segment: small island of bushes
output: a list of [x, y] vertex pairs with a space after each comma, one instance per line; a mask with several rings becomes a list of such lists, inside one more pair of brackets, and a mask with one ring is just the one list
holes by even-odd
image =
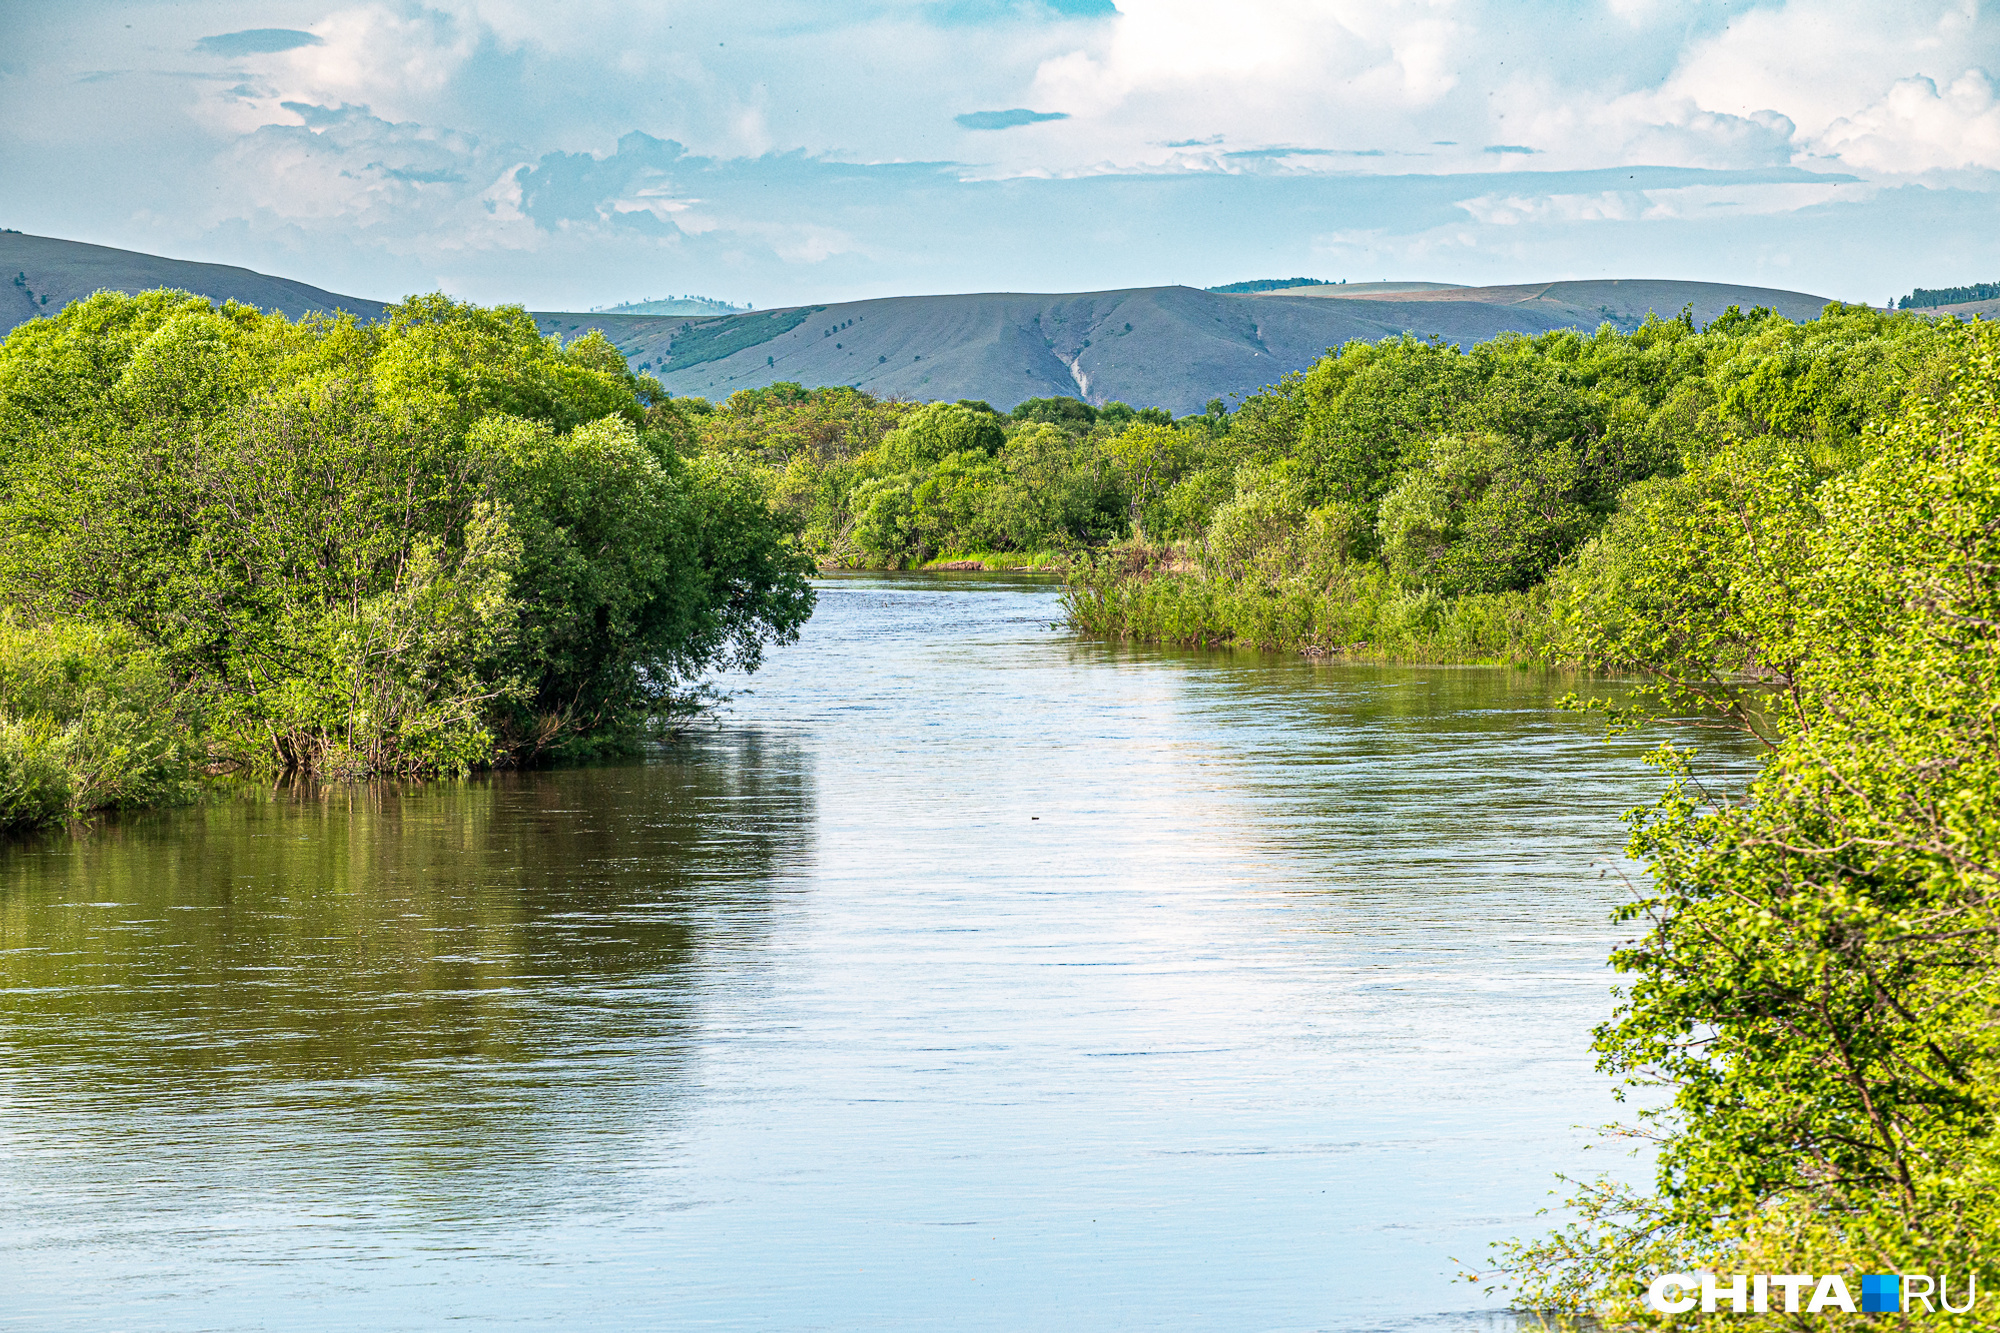
[[215, 775], [414, 776], [585, 755], [629, 745], [687, 710], [706, 671], [756, 665], [767, 645], [792, 639], [811, 610], [810, 566], [752, 470], [723, 454], [687, 455], [658, 385], [635, 378], [603, 337], [547, 341], [520, 309], [487, 310], [431, 295], [392, 306], [380, 324], [275, 315], [171, 291], [132, 296], [103, 293], [16, 329], [0, 346], [0, 829], [45, 824], [92, 810], [178, 801]]

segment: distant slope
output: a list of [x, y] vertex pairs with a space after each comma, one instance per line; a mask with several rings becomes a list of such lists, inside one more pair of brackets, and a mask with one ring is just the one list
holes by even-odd
[[[782, 310], [660, 329], [588, 315], [549, 316], [543, 327], [570, 333], [600, 327], [637, 367], [657, 376], [671, 392], [716, 398], [781, 380], [854, 385], [883, 396], [983, 399], [1005, 409], [1028, 397], [1063, 395], [1195, 411], [1211, 398], [1253, 391], [1315, 361], [1329, 348], [1356, 338], [1374, 340], [1408, 331], [1458, 342], [1478, 341], [1509, 330], [1540, 332], [1565, 323], [1540, 311], [1519, 312], [1488, 304], [1406, 307], [1390, 304], [1214, 294], [1183, 286], [1073, 294], [1007, 294], [885, 298], [813, 308], [791, 328], [782, 328]], [[723, 357], [713, 356], [718, 324], [731, 325], [739, 338], [766, 334]]]
[[1489, 287], [1434, 287], [1430, 290], [1414, 290], [1419, 284], [1406, 284], [1399, 290], [1388, 284], [1351, 285], [1302, 289], [1277, 294], [1333, 299], [1379, 301], [1385, 288], [1396, 293], [1386, 298], [1399, 302], [1475, 302], [1552, 315], [1562, 321], [1588, 327], [1605, 320], [1624, 327], [1642, 322], [1649, 311], [1669, 319], [1690, 305], [1699, 324], [1717, 317], [1733, 303], [1745, 310], [1764, 305], [1793, 320], [1816, 318], [1828, 299], [1792, 291], [1698, 282], [1629, 279], [1572, 281]]
[[230, 299], [297, 317], [309, 311], [345, 310], [370, 320], [379, 316], [384, 303], [336, 294], [302, 283], [237, 267], [178, 260], [71, 241], [14, 233], [0, 234], [0, 334], [37, 315], [52, 314], [66, 304], [101, 289], [135, 292], [164, 287], [186, 290], [218, 302]]
[[2000, 299], [1987, 299], [1926, 308], [1913, 308], [1912, 313], [1923, 315], [1952, 315], [1962, 319], [1979, 318], [1989, 320], [2000, 319]]
[[[1630, 329], [1652, 309], [1669, 318], [1691, 303], [1702, 322], [1731, 305], [1767, 305], [1796, 320], [1816, 316], [1826, 299], [1788, 291], [1717, 284], [1627, 280], [1468, 288], [1414, 282], [1334, 285], [1243, 295], [1164, 287], [1071, 294], [1000, 293], [890, 298], [718, 316], [556, 312], [535, 315], [542, 332], [567, 338], [600, 329], [640, 372], [654, 374], [674, 393], [714, 398], [779, 381], [856, 385], [879, 395], [921, 399], [977, 398], [1006, 410], [1025, 398], [1060, 395], [1191, 412], [1216, 397], [1251, 393], [1352, 339], [1374, 340], [1406, 332], [1465, 345], [1511, 331], [1532, 334], [1565, 327], [1590, 329], [1607, 320]], [[384, 306], [239, 268], [185, 262], [47, 238], [0, 234], [0, 273], [18, 283], [0, 287], [0, 330], [102, 288], [131, 291], [167, 285], [289, 313], [343, 308], [373, 318]]]

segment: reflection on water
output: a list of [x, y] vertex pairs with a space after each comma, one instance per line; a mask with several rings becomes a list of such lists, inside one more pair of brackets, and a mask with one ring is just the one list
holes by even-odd
[[1632, 756], [1548, 707], [1564, 685], [1504, 671], [1329, 667], [1286, 658], [1110, 649], [1051, 633], [1052, 590], [1023, 580], [831, 579], [803, 643], [776, 656], [719, 724], [630, 765], [218, 804], [0, 849], [0, 1270], [9, 1280], [0, 1326], [42, 1329], [475, 1328], [1486, 1328], [1450, 1261], [1533, 1226], [1553, 1170], [1589, 1168], [1577, 1126], [1611, 1114], [1584, 1047], [1605, 1010], [1617, 812], [1653, 786]]

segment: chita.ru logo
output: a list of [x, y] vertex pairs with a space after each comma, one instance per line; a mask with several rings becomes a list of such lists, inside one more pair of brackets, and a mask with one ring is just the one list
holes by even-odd
[[1726, 1285], [1714, 1272], [1679, 1272], [1657, 1275], [1648, 1286], [1646, 1304], [1653, 1312], [1667, 1314], [1728, 1311], [1736, 1313], [1857, 1313], [1971, 1312], [1976, 1300], [1976, 1281], [1969, 1273], [1963, 1281], [1963, 1304], [1955, 1304], [1952, 1298], [1959, 1290], [1950, 1275], [1900, 1274], [1862, 1274], [1859, 1278], [1860, 1299], [1858, 1305], [1846, 1277], [1840, 1274], [1735, 1274]]

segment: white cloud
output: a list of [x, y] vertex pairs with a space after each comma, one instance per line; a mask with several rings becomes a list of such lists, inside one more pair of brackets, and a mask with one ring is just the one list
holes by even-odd
[[1984, 70], [1970, 69], [1942, 89], [1930, 78], [1914, 77], [1897, 81], [1880, 100], [1830, 125], [1811, 145], [1816, 152], [1847, 165], [1884, 174], [1975, 169], [2000, 170], [2000, 105], [1991, 80]]
[[1023, 103], [1069, 112], [1078, 122], [1050, 138], [1035, 166], [1085, 172], [1101, 161], [1117, 169], [1185, 164], [1187, 156], [1164, 146], [1173, 140], [1220, 138], [1232, 148], [1256, 148], [1274, 144], [1366, 150], [1392, 138], [1412, 139], [1411, 120], [1448, 97], [1460, 82], [1455, 49], [1463, 37], [1449, 0], [1402, 5], [1363, 0], [1260, 0], [1218, 7], [1203, 0], [1128, 0], [1099, 47], [1068, 51], [1041, 62]]
[[1897, 81], [1920, 75], [1949, 82], [1971, 66], [1990, 62], [2000, 51], [2000, 25], [1981, 16], [1976, 0], [1789, 0], [1785, 4], [1748, 10], [1717, 32], [1690, 43], [1663, 90], [1713, 111], [1745, 116], [1771, 108], [1790, 118], [1809, 141], [1882, 97]]

